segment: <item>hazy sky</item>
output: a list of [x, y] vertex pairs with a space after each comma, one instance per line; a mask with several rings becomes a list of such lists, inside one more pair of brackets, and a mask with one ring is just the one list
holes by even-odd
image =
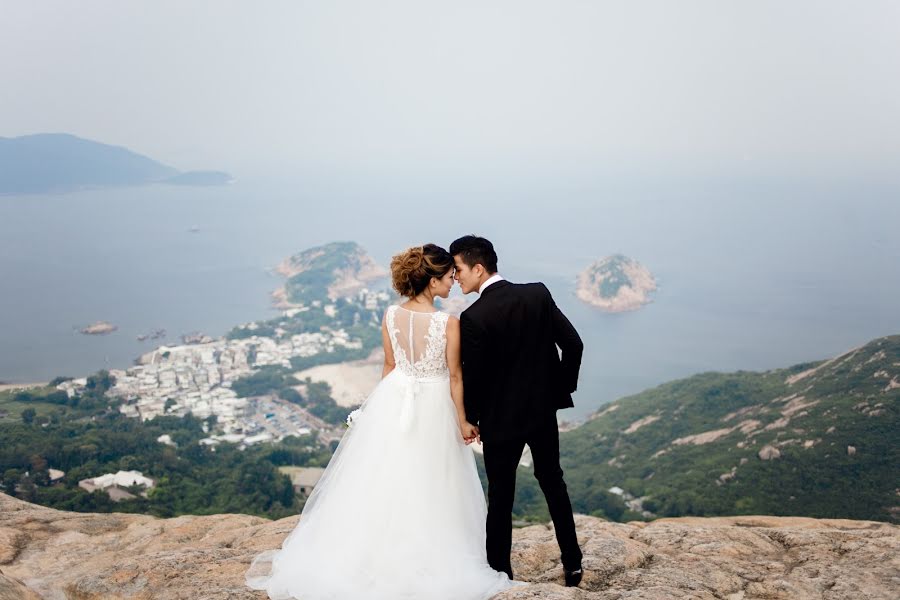
[[879, 176], [900, 170], [900, 1], [882, 1], [573, 1], [270, 1], [0, 1], [0, 137], [42, 132], [64, 132], [127, 147], [178, 167], [283, 172], [320, 165], [337, 168], [483, 171], [515, 165], [548, 172], [619, 168], [646, 174], [672, 172]]

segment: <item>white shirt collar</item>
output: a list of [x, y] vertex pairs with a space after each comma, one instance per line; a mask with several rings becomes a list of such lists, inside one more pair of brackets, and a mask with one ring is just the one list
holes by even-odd
[[478, 290], [480, 294], [489, 286], [497, 282], [505, 279], [498, 273], [496, 273], [489, 278], [489, 279], [482, 283]]

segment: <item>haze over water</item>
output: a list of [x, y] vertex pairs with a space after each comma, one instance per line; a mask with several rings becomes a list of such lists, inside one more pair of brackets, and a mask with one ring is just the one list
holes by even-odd
[[[472, 231], [491, 238], [498, 250], [501, 274], [514, 281], [544, 280], [587, 343], [575, 409], [560, 413], [563, 418], [578, 419], [603, 403], [675, 378], [707, 370], [768, 369], [831, 356], [877, 337], [900, 332], [900, 243], [894, 229], [900, 218], [897, 188], [889, 185], [717, 182], [676, 179], [640, 183], [595, 179], [546, 184], [520, 179], [465, 181], [436, 178], [431, 188], [397, 177], [348, 180], [311, 176], [288, 179], [239, 179], [233, 186], [206, 188], [155, 186], [0, 199], [0, 332], [0, 381], [45, 381], [57, 375], [83, 376], [102, 368], [125, 368], [140, 354], [161, 343], [177, 343], [179, 334], [197, 330], [217, 337], [238, 323], [274, 316], [268, 295], [282, 280], [269, 271], [284, 257], [308, 247], [336, 240], [356, 240], [383, 265], [401, 248], [430, 240], [446, 245], [458, 236]], [[591, 260], [619, 251], [644, 263], [661, 285], [651, 304], [633, 313], [605, 314], [575, 299], [575, 277]], [[74, 330], [100, 318], [120, 328], [107, 336], [84, 336]], [[135, 337], [156, 328], [167, 328], [166, 340], [138, 342]]]
[[[153, 346], [134, 337], [165, 327], [169, 344], [191, 330], [219, 336], [236, 324], [273, 315], [268, 295], [281, 281], [268, 270], [293, 252], [334, 240], [356, 240], [384, 265], [403, 246], [476, 232], [494, 241], [502, 273], [512, 280], [544, 280], [586, 339], [585, 363], [575, 407], [561, 416], [576, 419], [608, 401], [668, 380], [706, 370], [765, 369], [832, 356], [874, 338], [900, 332], [900, 207], [900, 4], [891, 0], [724, 3], [707, 0], [648, 0], [643, 3], [506, 0], [441, 4], [412, 0], [248, 3], [96, 0], [88, 6], [59, 0], [5, 3], [0, 24], [0, 72], [7, 94], [0, 94], [0, 137], [59, 131], [133, 150], [178, 169], [217, 169], [234, 174], [236, 184], [222, 188], [148, 187], [0, 199], [0, 380], [23, 382], [125, 366]], [[652, 304], [635, 313], [606, 315], [574, 300], [575, 275], [592, 260], [618, 251], [643, 263], [660, 281]], [[120, 327], [109, 336], [83, 336], [74, 329], [104, 319]]]

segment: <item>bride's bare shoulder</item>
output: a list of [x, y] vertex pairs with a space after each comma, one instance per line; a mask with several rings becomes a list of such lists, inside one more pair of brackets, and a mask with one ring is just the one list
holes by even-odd
[[446, 321], [446, 330], [449, 336], [450, 335], [458, 334], [460, 330], [460, 323], [458, 318], [452, 315], [448, 315]]

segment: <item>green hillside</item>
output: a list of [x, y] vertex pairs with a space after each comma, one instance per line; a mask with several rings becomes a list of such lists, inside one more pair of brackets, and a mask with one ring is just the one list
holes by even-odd
[[[609, 404], [579, 428], [561, 435], [562, 462], [575, 511], [623, 519], [659, 516], [760, 514], [850, 518], [895, 521], [900, 515], [900, 427], [897, 404], [900, 397], [900, 335], [878, 339], [830, 360], [763, 372], [707, 373], [671, 382]], [[543, 513], [540, 498], [532, 502], [519, 494], [519, 514]], [[524, 493], [533, 495], [533, 486], [526, 483]], [[614, 486], [622, 489], [622, 495], [608, 491]]]
[[[243, 449], [227, 443], [215, 448], [201, 444], [216, 418], [160, 416], [146, 421], [125, 416], [118, 410], [121, 400], [105, 394], [113, 383], [107, 371], [101, 371], [89, 377], [85, 392], [71, 397], [50, 385], [25, 391], [0, 391], [0, 492], [40, 505], [80, 512], [118, 512], [152, 514], [165, 517], [187, 514], [247, 513], [276, 519], [299, 513], [305, 500], [294, 492], [290, 479], [277, 469], [281, 466], [326, 466], [333, 449], [318, 442], [313, 436], [288, 437], [277, 443], [256, 445]], [[146, 496], [114, 503], [104, 491], [89, 492], [78, 486], [80, 480], [120, 470], [137, 470], [157, 482]], [[50, 468], [64, 471], [64, 477], [52, 482]], [[163, 433], [170, 436], [173, 446], [158, 441]]]
[[316, 300], [328, 302], [328, 289], [347, 273], [353, 273], [365, 268], [369, 260], [363, 249], [354, 242], [333, 242], [324, 245], [308, 249], [292, 256], [287, 260], [290, 268], [297, 272], [286, 281], [287, 298], [291, 302], [306, 304]]

